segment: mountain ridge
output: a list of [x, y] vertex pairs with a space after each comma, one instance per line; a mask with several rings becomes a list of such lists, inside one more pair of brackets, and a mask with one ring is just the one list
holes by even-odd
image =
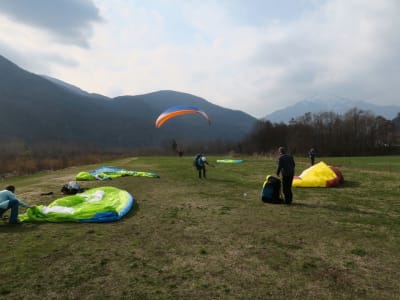
[[389, 120], [393, 120], [400, 111], [400, 106], [391, 105], [383, 106], [374, 104], [361, 100], [356, 100], [339, 96], [328, 96], [313, 96], [305, 99], [294, 104], [273, 112], [264, 116], [262, 119], [270, 121], [274, 123], [287, 123], [291, 120], [301, 116], [307, 113], [334, 112], [339, 114], [343, 114], [351, 109], [355, 108], [370, 112], [376, 115], [379, 115]]
[[[178, 141], [193, 142], [210, 141], [215, 140], [240, 141], [250, 130], [257, 119], [243, 112], [227, 109], [214, 104], [200, 97], [186, 93], [166, 90], [153, 92], [148, 94], [110, 98], [101, 95], [89, 93], [62, 81], [43, 75], [38, 75], [24, 70], [0, 55], [0, 110], [7, 112], [0, 121], [0, 138], [6, 140], [17, 137], [26, 143], [41, 142], [46, 143], [53, 142], [97, 145], [97, 147], [116, 148], [158, 147], [173, 139]], [[197, 106], [208, 113], [212, 121], [210, 126], [196, 115], [185, 115], [170, 120], [160, 128], [155, 128], [155, 121], [158, 115], [168, 107], [177, 104], [184, 104]]]

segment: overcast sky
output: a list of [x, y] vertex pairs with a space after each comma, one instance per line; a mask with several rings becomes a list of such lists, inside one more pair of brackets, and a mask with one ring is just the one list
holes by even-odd
[[257, 117], [262, 117], [274, 111], [313, 96], [329, 97], [336, 96], [388, 105], [400, 103], [400, 0], [138, 0], [0, 0], [0, 54], [30, 72], [51, 76], [88, 91], [112, 97], [123, 95], [135, 95], [162, 90], [173, 90], [193, 94], [223, 107], [241, 110]]

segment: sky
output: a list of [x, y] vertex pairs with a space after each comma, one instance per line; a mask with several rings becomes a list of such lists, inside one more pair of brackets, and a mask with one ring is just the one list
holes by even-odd
[[161, 90], [171, 90], [193, 94], [222, 107], [243, 111], [257, 118], [312, 97], [341, 97], [383, 105], [400, 105], [400, 0], [135, 0], [0, 0], [0, 54], [31, 73], [54, 77], [92, 93], [98, 93], [109, 97], [144, 94]]

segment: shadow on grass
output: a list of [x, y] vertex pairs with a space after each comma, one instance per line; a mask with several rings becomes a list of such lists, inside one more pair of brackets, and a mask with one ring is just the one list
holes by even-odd
[[140, 207], [136, 200], [133, 205], [131, 210], [130, 211], [124, 218], [126, 219], [130, 219], [137, 215], [138, 211], [139, 213]]
[[357, 181], [353, 181], [345, 180], [342, 185], [339, 186], [339, 188], [352, 188], [361, 186], [361, 183]]

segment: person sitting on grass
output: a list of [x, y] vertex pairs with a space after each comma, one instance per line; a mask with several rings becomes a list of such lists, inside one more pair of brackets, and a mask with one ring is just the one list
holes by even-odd
[[2, 217], [3, 213], [9, 209], [11, 209], [11, 214], [9, 220], [9, 224], [19, 224], [23, 223], [18, 220], [18, 212], [19, 206], [22, 206], [26, 208], [33, 208], [36, 206], [32, 206], [26, 203], [21, 200], [17, 199], [14, 193], [16, 188], [12, 185], [8, 185], [5, 189], [5, 190], [0, 191], [0, 217]]

